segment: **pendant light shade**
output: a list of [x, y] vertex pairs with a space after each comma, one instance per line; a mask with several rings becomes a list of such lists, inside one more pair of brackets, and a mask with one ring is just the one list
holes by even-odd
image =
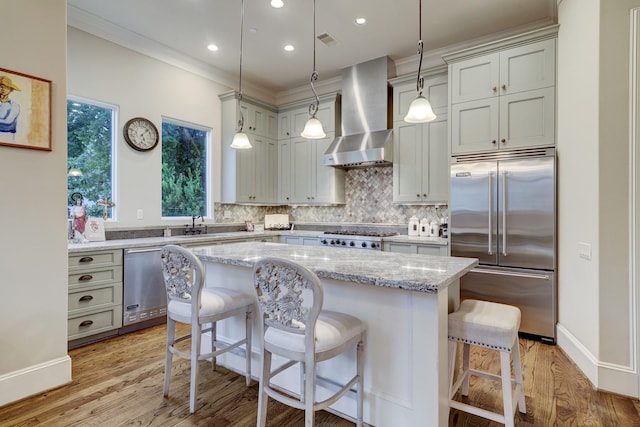
[[244, 0], [241, 0], [241, 23], [240, 46], [240, 55], [239, 78], [238, 107], [238, 113], [239, 117], [237, 129], [232, 141], [230, 147], [236, 149], [250, 149], [252, 146], [247, 135], [243, 132], [244, 118], [240, 104], [242, 100], [242, 62], [243, 40], [244, 9]]
[[428, 122], [434, 120], [436, 116], [433, 111], [430, 103], [423, 95], [419, 95], [412, 101], [408, 112], [403, 121], [410, 123], [419, 123]]
[[236, 132], [234, 136], [231, 144], [230, 147], [236, 149], [247, 149], [252, 148], [252, 145], [251, 145], [248, 137], [244, 132], [240, 131]]
[[417, 96], [411, 104], [404, 121], [411, 123], [422, 123], [431, 121], [437, 118], [433, 111], [430, 102], [422, 95], [424, 83], [424, 79], [421, 76], [421, 70], [423, 55], [423, 41], [421, 35], [421, 21], [422, 13], [421, 0], [419, 0], [419, 37], [417, 53], [419, 54], [419, 64], [417, 76]]
[[301, 136], [308, 139], [320, 139], [326, 137], [326, 134], [323, 129], [322, 124], [317, 118], [311, 117], [307, 121], [303, 130]]
[[326, 134], [323, 129], [322, 124], [316, 117], [317, 112], [319, 108], [319, 98], [314, 86], [314, 82], [318, 79], [318, 75], [316, 67], [315, 32], [316, 34], [315, 23], [315, 0], [313, 2], [313, 69], [310, 80], [311, 88], [315, 96], [316, 102], [309, 105], [309, 113], [310, 117], [305, 125], [301, 136], [308, 139], [318, 139], [325, 138]]

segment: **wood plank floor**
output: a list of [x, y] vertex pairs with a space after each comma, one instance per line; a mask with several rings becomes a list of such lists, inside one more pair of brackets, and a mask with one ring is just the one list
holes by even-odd
[[[164, 359], [165, 324], [69, 351], [73, 361], [73, 382], [67, 385], [0, 408], [0, 426], [51, 426], [55, 427], [90, 426], [197, 426], [218, 427], [255, 425], [257, 406], [257, 385], [255, 381], [247, 388], [242, 377], [221, 367], [212, 372], [210, 363], [202, 362], [196, 414], [190, 414], [188, 406], [189, 380], [189, 362], [175, 359], [170, 394], [165, 400], [162, 395]], [[589, 382], [558, 347], [521, 338], [527, 414], [516, 415], [516, 426], [640, 426], [640, 402], [636, 400], [594, 390]], [[480, 403], [489, 409], [501, 408], [500, 384], [482, 379], [472, 380], [468, 401]], [[270, 400], [267, 425], [282, 427], [304, 425], [303, 413]], [[450, 416], [450, 426], [500, 426], [496, 423], [453, 410]], [[472, 353], [472, 361], [481, 360], [477, 366], [498, 372], [499, 360], [491, 351], [479, 350]], [[355, 425], [322, 410], [316, 416], [316, 426], [336, 427]]]

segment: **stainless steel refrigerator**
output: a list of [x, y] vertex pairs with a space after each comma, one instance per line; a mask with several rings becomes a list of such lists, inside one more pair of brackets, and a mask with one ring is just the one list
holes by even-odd
[[456, 156], [451, 159], [450, 236], [452, 256], [458, 256], [478, 258], [481, 264], [461, 279], [461, 299], [472, 298], [504, 303], [520, 307], [522, 314], [520, 332], [538, 337], [546, 342], [555, 343], [557, 314], [556, 267], [556, 149], [548, 148]]

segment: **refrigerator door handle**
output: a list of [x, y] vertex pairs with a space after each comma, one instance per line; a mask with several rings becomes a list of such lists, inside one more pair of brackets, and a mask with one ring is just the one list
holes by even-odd
[[545, 274], [525, 273], [517, 272], [513, 272], [493, 270], [475, 269], [475, 268], [470, 271], [474, 273], [497, 275], [502, 276], [506, 276], [526, 278], [546, 280], [550, 280], [552, 276]]
[[488, 239], [487, 246], [488, 252], [487, 250], [488, 255], [493, 255], [492, 246], [493, 242], [492, 241], [493, 230], [492, 225], [493, 202], [492, 197], [493, 191], [492, 185], [494, 172], [490, 171], [488, 174]]
[[507, 209], [506, 211], [507, 206], [506, 195], [507, 171], [502, 171], [502, 254], [507, 257]]

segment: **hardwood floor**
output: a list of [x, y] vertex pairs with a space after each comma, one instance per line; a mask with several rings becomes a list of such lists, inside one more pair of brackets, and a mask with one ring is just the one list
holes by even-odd
[[[154, 327], [69, 351], [73, 361], [73, 382], [67, 385], [0, 408], [0, 426], [65, 426], [197, 426], [218, 427], [255, 425], [257, 406], [257, 381], [247, 388], [242, 377], [221, 367], [212, 372], [210, 363], [202, 362], [196, 414], [190, 414], [188, 406], [189, 362], [175, 359], [169, 399], [162, 396], [164, 357], [165, 325]], [[640, 401], [594, 390], [586, 379], [558, 347], [521, 338], [527, 414], [516, 415], [516, 426], [640, 426]], [[489, 380], [473, 380], [468, 400], [481, 403], [489, 409], [501, 407], [500, 385]], [[303, 412], [269, 400], [268, 426], [299, 426], [304, 424]], [[453, 410], [450, 416], [450, 426], [496, 426], [501, 425]], [[334, 427], [351, 426], [355, 424], [321, 410], [316, 416], [316, 426]], [[500, 359], [491, 352], [482, 350], [473, 353], [472, 360], [481, 360], [482, 369], [498, 370]]]

